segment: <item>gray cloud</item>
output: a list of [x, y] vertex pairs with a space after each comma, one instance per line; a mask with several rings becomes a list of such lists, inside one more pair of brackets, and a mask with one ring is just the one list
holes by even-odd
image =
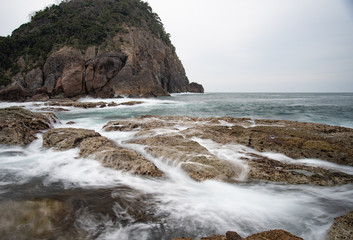
[[[171, 33], [172, 40], [183, 63], [190, 80], [202, 83], [207, 91], [353, 91], [353, 24], [353, 3], [349, 0], [268, 0], [264, 1], [234, 0], [223, 0], [216, 2], [212, 0], [148, 0], [154, 11], [159, 14], [166, 28], [167, 32]], [[8, 1], [0, 0], [3, 6], [0, 10], [0, 35], [7, 35], [21, 24], [29, 20], [28, 15], [55, 2], [55, 0], [34, 0], [30, 1], [16, 0]]]

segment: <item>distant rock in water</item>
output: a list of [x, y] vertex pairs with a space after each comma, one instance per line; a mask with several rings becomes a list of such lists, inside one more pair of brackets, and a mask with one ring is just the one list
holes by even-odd
[[[56, 96], [69, 97], [88, 95], [105, 98], [121, 95], [135, 97], [165, 96], [170, 93], [189, 92], [204, 93], [202, 85], [195, 83], [189, 83], [183, 66], [159, 18], [146, 3], [139, 0], [128, 1], [100, 0], [87, 1], [71, 0], [49, 7], [33, 16], [31, 22], [14, 31], [11, 37], [0, 38], [1, 60], [0, 69], [2, 73], [0, 77], [0, 85], [8, 87], [0, 91], [0, 100], [22, 101], [35, 96], [34, 100], [42, 100]], [[19, 51], [6, 51], [9, 47]], [[68, 19], [75, 24], [74, 29], [72, 23]]]

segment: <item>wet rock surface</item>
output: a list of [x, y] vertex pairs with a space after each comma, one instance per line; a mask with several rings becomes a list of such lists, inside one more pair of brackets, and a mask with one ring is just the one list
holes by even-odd
[[48, 148], [52, 148], [56, 150], [66, 150], [79, 147], [81, 157], [89, 157], [99, 161], [103, 164], [103, 166], [127, 172], [138, 175], [155, 177], [159, 177], [163, 176], [163, 172], [159, 170], [156, 166], [147, 159], [133, 150], [123, 148], [118, 146], [114, 143], [93, 130], [70, 128], [59, 128], [57, 129], [51, 129], [43, 134], [43, 147]]
[[[177, 163], [194, 179], [200, 181], [208, 179], [215, 179], [230, 182], [263, 181], [296, 184], [308, 184], [330, 186], [349, 183], [353, 182], [353, 176], [339, 171], [302, 164], [295, 158], [317, 158], [346, 165], [351, 165], [353, 161], [351, 151], [353, 135], [353, 130], [348, 128], [336, 127], [319, 124], [271, 120], [262, 120], [238, 119], [226, 117], [220, 118], [202, 118], [173, 116], [143, 116], [138, 118], [115, 121], [110, 122], [103, 127], [105, 131], [136, 131], [135, 139], [130, 140], [129, 143], [144, 145], [146, 151], [156, 157]], [[268, 157], [267, 152], [279, 153], [287, 155], [282, 157], [282, 161]], [[230, 158], [224, 155], [220, 149], [228, 149], [232, 151], [234, 156]]]
[[38, 138], [34, 135], [43, 130], [51, 128], [51, 121], [55, 121], [56, 118], [54, 114], [50, 113], [34, 113], [28, 110], [24, 109], [20, 107], [11, 107], [7, 108], [0, 109], [0, 144], [5, 144], [26, 145]]
[[334, 219], [334, 222], [329, 231], [326, 240], [336, 240], [341, 239], [339, 240], [347, 239], [347, 240], [352, 238], [353, 234], [353, 211], [352, 211], [347, 214], [343, 216], [338, 217]]
[[[260, 233], [254, 234], [245, 238], [242, 238], [238, 233], [230, 231], [227, 232], [226, 235], [215, 235], [206, 237], [202, 237], [201, 240], [303, 240], [303, 238], [298, 237], [286, 231], [282, 230], [271, 230], [269, 231], [262, 232]], [[172, 240], [183, 240], [181, 239], [188, 240], [192, 240], [192, 238], [186, 238], [182, 237], [180, 238], [176, 238]]]

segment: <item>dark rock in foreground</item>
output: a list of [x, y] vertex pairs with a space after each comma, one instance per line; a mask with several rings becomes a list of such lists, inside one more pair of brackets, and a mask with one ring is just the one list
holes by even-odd
[[91, 157], [103, 163], [103, 166], [138, 175], [155, 177], [159, 177], [163, 176], [163, 172], [159, 170], [156, 166], [144, 157], [133, 150], [122, 148], [116, 145], [105, 137], [103, 137], [98, 133], [93, 130], [70, 128], [61, 128], [57, 129], [52, 129], [43, 134], [43, 147], [50, 148], [57, 150], [66, 150], [78, 147], [80, 148], [80, 156], [85, 157]]
[[36, 134], [43, 130], [49, 129], [51, 126], [51, 121], [55, 121], [56, 118], [54, 114], [50, 113], [34, 113], [28, 110], [18, 107], [12, 107], [0, 109], [0, 144], [8, 144], [25, 145], [31, 142], [36, 139], [35, 133]]

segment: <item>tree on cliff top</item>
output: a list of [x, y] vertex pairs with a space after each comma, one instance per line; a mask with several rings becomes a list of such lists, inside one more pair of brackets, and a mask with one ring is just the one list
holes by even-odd
[[50, 53], [55, 47], [65, 45], [74, 46], [75, 48], [84, 49], [91, 45], [99, 45], [119, 32], [125, 32], [124, 25], [132, 26], [149, 30], [156, 36], [162, 39], [166, 44], [171, 45], [170, 36], [165, 30], [158, 15], [152, 11], [151, 7], [147, 3], [140, 0], [74, 0], [68, 1], [66, 0], [57, 5], [53, 5], [35, 13], [31, 18], [29, 23], [24, 24], [14, 31], [10, 37], [0, 37], [0, 86], [7, 84], [9, 80], [18, 70], [17, 62], [20, 56], [24, 56], [32, 63], [32, 67], [36, 65], [43, 65], [46, 59]]

